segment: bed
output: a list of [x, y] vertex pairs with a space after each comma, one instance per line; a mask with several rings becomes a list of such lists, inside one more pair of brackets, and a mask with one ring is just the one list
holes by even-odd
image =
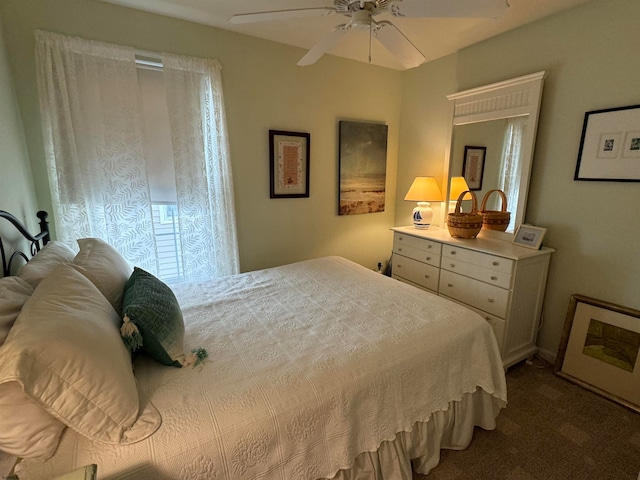
[[[79, 253], [62, 254], [41, 272], [39, 256], [60, 246], [55, 242], [32, 248], [31, 275], [40, 277], [20, 308], [0, 350], [0, 406], [4, 387], [20, 385], [35, 415], [44, 415], [54, 424], [40, 452], [29, 445], [14, 469], [21, 480], [47, 479], [87, 464], [97, 464], [98, 479], [412, 479], [412, 469], [425, 475], [438, 464], [440, 448], [463, 449], [470, 444], [475, 426], [494, 430], [496, 417], [507, 401], [503, 367], [492, 330], [481, 317], [462, 306], [374, 272], [341, 257], [325, 257], [204, 282], [171, 286], [185, 329], [177, 345], [185, 354], [203, 349], [209, 354], [201, 363], [180, 368], [164, 365], [147, 354], [136, 352], [132, 358], [122, 341], [123, 319], [133, 270], [99, 239], [81, 239]], [[36, 376], [30, 362], [27, 376], [19, 366], [6, 373], [9, 358], [22, 356], [21, 349], [37, 351], [38, 358], [53, 348], [52, 357]], [[113, 275], [114, 265], [123, 265], [119, 280], [106, 282], [100, 275]], [[70, 378], [52, 389], [60, 374], [48, 371], [57, 368]], [[46, 379], [44, 388], [29, 385], [38, 375]], [[46, 302], [46, 317], [38, 317], [37, 303]], [[0, 445], [15, 444], [0, 432]], [[95, 347], [89, 347], [98, 329], [102, 329]], [[72, 340], [55, 332], [74, 331]], [[33, 425], [12, 426], [15, 432]], [[74, 350], [70, 360], [59, 359]], [[88, 321], [99, 322], [82, 330]], [[145, 342], [149, 333], [141, 328]], [[16, 276], [25, 275], [22, 266]]]

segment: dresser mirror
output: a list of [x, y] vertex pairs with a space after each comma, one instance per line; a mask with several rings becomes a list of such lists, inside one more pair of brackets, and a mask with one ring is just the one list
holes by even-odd
[[[452, 103], [451, 142], [444, 169], [447, 181], [443, 188], [447, 201], [442, 211], [441, 225], [446, 224], [446, 215], [455, 208], [456, 198], [450, 198], [450, 178], [462, 175], [472, 162], [465, 163], [465, 147], [481, 147], [486, 148], [482, 166], [478, 166], [473, 187], [478, 200], [478, 209], [484, 195], [492, 189], [502, 189], [507, 196], [507, 209], [511, 214], [511, 221], [506, 233], [512, 233], [524, 220], [543, 82], [545, 71], [533, 74], [460, 92], [447, 96]], [[488, 198], [487, 210], [501, 210], [502, 198], [495, 193]], [[470, 206], [464, 205], [465, 211], [469, 211]]]

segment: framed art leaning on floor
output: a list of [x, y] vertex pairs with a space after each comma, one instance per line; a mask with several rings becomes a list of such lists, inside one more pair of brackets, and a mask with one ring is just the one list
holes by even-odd
[[555, 370], [558, 375], [634, 410], [640, 412], [640, 311], [584, 296], [575, 294], [571, 296]]

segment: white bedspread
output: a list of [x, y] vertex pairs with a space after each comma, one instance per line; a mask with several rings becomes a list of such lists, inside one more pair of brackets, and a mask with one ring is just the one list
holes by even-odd
[[83, 464], [98, 463], [99, 478], [184, 479], [302, 479], [331, 478], [339, 469], [349, 469], [360, 452], [377, 450], [383, 440], [392, 440], [399, 431], [410, 431], [416, 421], [427, 421], [431, 414], [479, 387], [493, 395], [500, 406], [507, 402], [502, 362], [490, 327], [480, 316], [457, 304], [375, 273], [337, 256], [228, 277], [209, 283], [185, 285], [175, 288], [187, 321], [186, 347], [206, 347], [210, 356], [202, 368], [175, 369], [140, 358], [134, 363], [142, 397], [157, 406], [164, 423], [151, 438], [128, 447], [103, 445], [92, 442], [67, 429], [55, 457], [47, 462], [25, 460], [16, 469], [22, 480], [45, 478]]

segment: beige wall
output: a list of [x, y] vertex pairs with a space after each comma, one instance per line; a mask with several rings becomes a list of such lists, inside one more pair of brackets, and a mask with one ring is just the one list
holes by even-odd
[[[19, 111], [2, 29], [2, 19], [0, 16], [0, 193], [0, 210], [10, 211], [22, 221], [27, 223], [32, 230], [37, 230], [36, 205], [36, 197], [22, 126], [19, 115]], [[17, 247], [24, 248], [24, 244], [15, 230], [6, 220], [0, 220], [0, 234], [5, 241], [5, 248], [10, 251]]]
[[[424, 170], [436, 172], [447, 146], [441, 123], [450, 113], [441, 97], [453, 92], [543, 70], [548, 74], [544, 87], [537, 142], [534, 159], [526, 222], [548, 228], [545, 244], [558, 249], [552, 259], [544, 310], [544, 320], [538, 343], [545, 353], [555, 355], [560, 341], [570, 295], [577, 293], [640, 309], [640, 253], [637, 248], [640, 231], [640, 184], [612, 182], [577, 182], [573, 180], [585, 111], [640, 103], [640, 58], [636, 47], [640, 44], [640, 30], [636, 22], [640, 15], [640, 2], [633, 0], [597, 0], [581, 7], [532, 24], [468, 48], [455, 55], [403, 74], [403, 102], [398, 171], [398, 197], [403, 192], [413, 176]], [[406, 223], [407, 208], [398, 200], [396, 224]], [[426, 151], [427, 140], [430, 147], [436, 145], [437, 151], [422, 159], [415, 151]]]
[[[640, 201], [639, 183], [577, 182], [573, 180], [584, 111], [639, 103], [640, 60], [638, 56], [640, 4], [637, 0], [597, 0], [578, 8], [526, 26], [412, 70], [401, 73], [326, 56], [314, 67], [300, 68], [295, 65], [303, 50], [90, 0], [4, 0], [0, 5], [6, 42], [25, 129], [40, 208], [51, 208], [40, 139], [33, 57], [33, 30], [38, 28], [112, 42], [126, 43], [142, 49], [218, 58], [222, 63], [233, 167], [242, 269], [248, 270], [326, 254], [341, 254], [371, 268], [388, 256], [391, 246], [390, 226], [409, 224], [413, 205], [402, 200], [415, 175], [434, 175], [442, 182], [450, 132], [448, 93], [542, 70], [547, 70], [526, 221], [549, 229], [544, 243], [557, 249], [552, 261], [539, 346], [552, 356], [557, 351], [570, 294], [579, 293], [640, 309], [640, 257], [635, 246], [640, 235], [637, 212]], [[383, 121], [389, 125], [387, 211], [379, 214], [337, 217], [337, 126], [340, 119]], [[268, 128], [311, 132], [311, 198], [269, 200], [267, 132]], [[22, 169], [29, 169], [25, 161], [13, 161]], [[7, 200], [3, 192], [0, 197], [3, 206]], [[1, 90], [0, 98], [11, 96]]]
[[[304, 50], [204, 26], [91, 0], [3, 0], [0, 6], [11, 65], [14, 71], [17, 94], [20, 102], [40, 208], [50, 210], [50, 197], [43, 156], [34, 70], [34, 30], [41, 29], [98, 40], [130, 45], [141, 49], [215, 58], [221, 62], [233, 169], [241, 264], [242, 270], [251, 270], [323, 255], [342, 255], [373, 269], [379, 261], [387, 261], [391, 248], [389, 232], [395, 216], [395, 193], [400, 107], [400, 72], [326, 56], [313, 66], [302, 68], [295, 66]], [[385, 212], [365, 215], [337, 216], [337, 182], [338, 174], [337, 145], [339, 120], [374, 121], [389, 125], [387, 179], [387, 206]], [[268, 129], [307, 132], [311, 133], [310, 199], [269, 199], [269, 168]]]

